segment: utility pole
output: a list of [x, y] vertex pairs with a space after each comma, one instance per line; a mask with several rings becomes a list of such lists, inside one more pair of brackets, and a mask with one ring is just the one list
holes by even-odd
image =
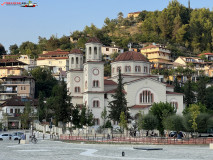
[[188, 7], [190, 10], [190, 0], [188, 0]]

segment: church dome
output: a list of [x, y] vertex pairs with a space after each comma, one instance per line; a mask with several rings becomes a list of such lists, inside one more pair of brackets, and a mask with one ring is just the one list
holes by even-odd
[[89, 43], [101, 43], [101, 42], [97, 37], [93, 37], [91, 38], [86, 42]]
[[115, 60], [116, 61], [141, 61], [148, 62], [147, 58], [145, 56], [138, 52], [132, 51], [128, 51], [126, 52], [125, 52], [119, 55]]
[[73, 53], [78, 54], [83, 54], [83, 52], [79, 49], [72, 49], [70, 52], [70, 54], [75, 54]]

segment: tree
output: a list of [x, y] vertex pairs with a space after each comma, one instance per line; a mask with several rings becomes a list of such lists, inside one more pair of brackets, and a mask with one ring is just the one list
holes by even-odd
[[15, 45], [10, 45], [9, 49], [10, 51], [11, 56], [12, 55], [16, 55], [19, 54], [19, 49], [17, 45], [18, 44], [13, 44]]
[[177, 79], [177, 76], [174, 81], [174, 92], [181, 93], [182, 93], [182, 90], [179, 83]]
[[197, 101], [203, 104], [206, 104], [206, 87], [209, 80], [209, 78], [203, 75], [201, 76], [200, 76], [198, 81], [197, 84]]
[[213, 85], [212, 87], [208, 87], [206, 90], [206, 106], [209, 111], [213, 111], [213, 97], [212, 99], [213, 95]]
[[5, 54], [6, 54], [6, 52], [4, 47], [0, 42], [0, 57]]
[[200, 107], [199, 106], [195, 104], [191, 104], [189, 107], [189, 111], [190, 119], [189, 121], [193, 123], [192, 124], [191, 128], [192, 128], [194, 132], [196, 131], [198, 127], [197, 126], [197, 121], [196, 123], [197, 118], [200, 113]]
[[137, 120], [136, 124], [138, 128], [139, 131], [143, 129], [143, 124], [142, 123], [143, 119], [143, 115], [142, 115], [141, 111], [139, 111]]
[[30, 57], [35, 59], [36, 58], [38, 57], [38, 53], [39, 55], [40, 53], [38, 49], [38, 46], [35, 44], [31, 42], [27, 41], [25, 42], [24, 42], [20, 45], [19, 49], [21, 54], [24, 54], [30, 56]]
[[107, 111], [105, 106], [104, 105], [104, 109], [101, 113], [101, 117], [103, 120], [104, 136], [105, 138], [105, 129], [107, 117]]
[[129, 115], [127, 108], [127, 101], [125, 97], [124, 89], [122, 81], [121, 71], [119, 69], [118, 81], [118, 85], [114, 95], [112, 95], [113, 100], [110, 102], [109, 103], [110, 112], [109, 117], [113, 120], [119, 122], [120, 120], [120, 118], [121, 112], [125, 112], [124, 113], [128, 119]]
[[127, 122], [126, 117], [124, 112], [122, 111], [120, 115], [119, 127], [120, 126], [122, 130], [123, 132], [125, 128], [126, 130], [127, 126]]
[[46, 107], [44, 101], [44, 93], [40, 91], [39, 93], [38, 102], [38, 115], [39, 121], [42, 121], [44, 118], [47, 122], [47, 112]]
[[80, 120], [80, 126], [82, 127], [86, 125], [87, 123], [86, 111], [86, 107], [84, 105], [81, 109]]
[[158, 124], [158, 119], [156, 118], [157, 117], [151, 114], [149, 114], [145, 115], [142, 119], [142, 128], [148, 131], [151, 130], [153, 130], [157, 128]]
[[164, 136], [164, 128], [163, 123], [164, 119], [165, 119], [169, 116], [175, 114], [176, 111], [175, 111], [174, 107], [170, 106], [172, 105], [167, 102], [165, 103], [161, 102], [159, 103], [153, 103], [152, 107], [150, 108], [149, 113], [152, 114], [157, 118], [159, 123], [158, 124], [157, 128], [162, 136], [163, 134]]
[[73, 107], [72, 114], [72, 124], [73, 124], [75, 128], [80, 128], [80, 114], [79, 116], [80, 113], [79, 108], [77, 105], [74, 109]]
[[164, 120], [163, 125], [164, 123], [164, 128], [168, 130], [175, 131], [178, 133], [180, 131], [184, 130], [183, 119], [183, 117], [179, 115], [172, 115], [168, 117]]
[[24, 112], [21, 114], [20, 118], [23, 130], [24, 129], [25, 129], [29, 128], [30, 116], [32, 116], [31, 111], [31, 105], [29, 102], [25, 104]]
[[187, 79], [189, 80], [185, 83], [184, 88], [184, 96], [185, 94], [184, 99], [185, 102], [187, 107], [191, 104], [193, 104], [195, 101], [195, 96], [192, 89], [192, 84], [190, 79]]
[[71, 98], [67, 93], [67, 86], [63, 79], [58, 85], [54, 86], [52, 92], [52, 96], [54, 99], [54, 117], [56, 124], [57, 127], [59, 121], [63, 122], [63, 124], [64, 124], [70, 121], [71, 109]]
[[200, 133], [206, 133], [209, 131], [207, 130], [211, 128], [209, 127], [211, 124], [210, 120], [211, 116], [210, 114], [206, 113], [202, 113], [200, 114], [199, 114], [196, 120], [197, 124], [197, 131]]
[[111, 64], [110, 63], [106, 63], [105, 65], [104, 63], [104, 76], [111, 76]]
[[44, 95], [44, 97], [48, 97], [47, 98], [51, 96], [52, 90], [54, 86], [58, 83], [57, 81], [52, 75], [51, 71], [47, 68], [35, 67], [37, 68], [35, 68], [30, 72], [31, 74], [35, 80], [35, 98], [38, 98], [40, 90], [41, 91], [42, 91]]

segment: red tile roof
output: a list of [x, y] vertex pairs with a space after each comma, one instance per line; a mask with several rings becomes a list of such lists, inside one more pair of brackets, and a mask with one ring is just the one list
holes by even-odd
[[37, 58], [37, 60], [41, 60], [50, 59], [68, 59], [68, 57], [40, 57], [42, 58]]
[[213, 55], [213, 53], [202, 53], [197, 56], [206, 55]]
[[135, 105], [130, 108], [134, 109], [143, 108], [147, 108], [151, 106], [152, 105]]
[[125, 52], [119, 55], [115, 60], [116, 61], [143, 61], [148, 62], [147, 58], [145, 56], [138, 52], [132, 51], [128, 51], [126, 52]]
[[89, 43], [101, 43], [101, 42], [97, 37], [93, 37], [91, 38], [86, 42]]
[[153, 48], [160, 48], [158, 46], [154, 45], [150, 45], [141, 49], [142, 50]]
[[104, 80], [104, 85], [117, 85], [117, 83], [111, 80]]
[[29, 98], [30, 97], [24, 98], [22, 98], [18, 96], [15, 96], [10, 99], [8, 99], [1, 105], [2, 107], [7, 106], [25, 106], [26, 103], [29, 102], [31, 103], [31, 106], [38, 106], [38, 100]]
[[83, 52], [79, 49], [73, 49], [69, 52], [72, 54], [73, 53], [79, 54], [83, 54]]
[[173, 94], [180, 95], [184, 95], [181, 93], [173, 92], [167, 91], [166, 90], [166, 94]]

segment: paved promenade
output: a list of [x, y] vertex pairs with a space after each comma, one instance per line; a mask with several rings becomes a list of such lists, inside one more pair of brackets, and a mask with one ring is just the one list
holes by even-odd
[[[213, 150], [210, 150], [208, 145], [173, 145], [136, 145], [139, 147], [150, 147], [163, 148], [163, 150], [155, 151], [148, 151], [136, 150], [132, 148], [137, 146], [135, 145], [118, 145], [96, 144], [78, 144], [66, 143], [58, 141], [54, 141], [46, 140], [39, 139], [38, 144], [31, 144], [33, 143], [23, 145], [19, 145], [17, 141], [0, 141], [0, 160], [108, 160], [112, 159], [133, 160], [179, 160], [208, 160], [212, 159], [213, 155]], [[125, 157], [122, 157], [122, 151], [126, 152], [125, 153]]]

